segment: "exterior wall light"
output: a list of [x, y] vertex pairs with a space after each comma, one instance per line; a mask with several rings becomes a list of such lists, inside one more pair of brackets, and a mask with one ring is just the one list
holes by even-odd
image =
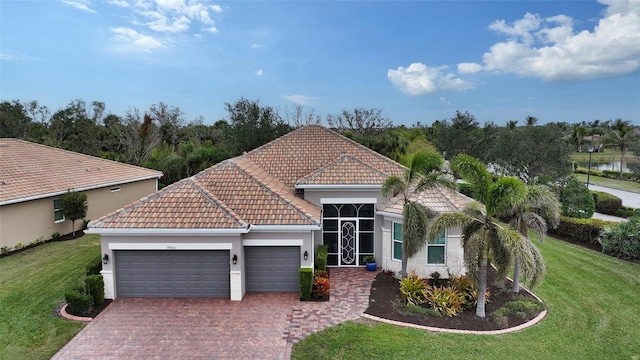
[[235, 253], [232, 259], [232, 261], [234, 265], [237, 264], [238, 258], [236, 254]]
[[308, 260], [308, 256], [309, 257], [308, 251], [305, 251], [303, 256], [304, 258], [304, 260]]
[[109, 260], [109, 255], [105, 253], [102, 259], [103, 260], [103, 264], [107, 264]]

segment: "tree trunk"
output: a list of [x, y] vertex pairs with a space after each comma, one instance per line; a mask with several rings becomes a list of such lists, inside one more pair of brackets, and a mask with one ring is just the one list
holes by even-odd
[[72, 220], [72, 235], [75, 239], [75, 220]]
[[401, 274], [401, 278], [405, 278], [407, 275], [407, 266], [408, 258], [406, 254], [407, 253], [405, 249], [403, 247], [402, 252], [402, 259]]
[[520, 267], [518, 258], [516, 257], [515, 256], [514, 267], [514, 272], [513, 285], [512, 292], [516, 294], [520, 293], [519, 292], [520, 286], [520, 271], [519, 267]]
[[622, 180], [623, 162], [625, 151], [623, 148], [621, 152], [620, 163], [620, 170], [618, 178], [620, 180]]
[[486, 292], [487, 286], [487, 268], [488, 260], [485, 249], [483, 250], [482, 255], [479, 272], [479, 283], [478, 298], [476, 312], [476, 316], [482, 318], [486, 318], [485, 311]]

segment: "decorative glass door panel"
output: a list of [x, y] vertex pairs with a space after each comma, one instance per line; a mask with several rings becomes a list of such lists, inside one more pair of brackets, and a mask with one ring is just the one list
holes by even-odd
[[356, 265], [357, 252], [356, 251], [356, 221], [351, 220], [349, 221], [342, 221], [341, 226], [341, 231], [340, 254], [341, 254], [340, 265]]

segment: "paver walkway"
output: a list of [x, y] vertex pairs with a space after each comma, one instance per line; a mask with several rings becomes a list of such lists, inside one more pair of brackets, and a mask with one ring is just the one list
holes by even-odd
[[333, 325], [359, 317], [367, 309], [370, 287], [376, 272], [368, 272], [361, 268], [331, 268], [331, 296], [329, 302], [300, 302], [297, 294], [288, 293], [268, 294], [248, 293], [241, 302], [223, 299], [193, 298], [189, 299], [173, 298], [152, 299], [130, 298], [118, 298], [53, 357], [57, 360], [78, 359], [289, 359], [293, 344], [308, 335]]

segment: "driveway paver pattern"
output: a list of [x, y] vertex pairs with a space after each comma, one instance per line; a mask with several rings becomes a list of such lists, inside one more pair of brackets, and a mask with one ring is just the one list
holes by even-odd
[[118, 298], [54, 356], [54, 360], [81, 359], [289, 359], [294, 343], [313, 333], [345, 321], [358, 318], [367, 309], [370, 287], [376, 273], [367, 271], [362, 268], [331, 268], [331, 294], [329, 302], [300, 302], [297, 293], [248, 293], [241, 302], [224, 299], [200, 298]]

